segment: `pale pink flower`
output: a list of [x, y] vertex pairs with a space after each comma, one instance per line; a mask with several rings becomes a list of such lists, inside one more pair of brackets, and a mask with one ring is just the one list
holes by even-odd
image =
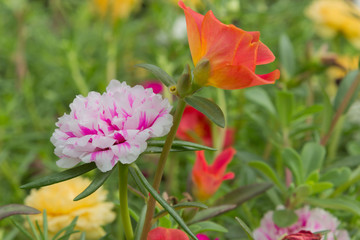
[[172, 115], [170, 115], [171, 106], [166, 99], [162, 99], [161, 95], [155, 94], [151, 88], [146, 89], [139, 85], [132, 87], [128, 86], [125, 82], [121, 83], [116, 80], [112, 80], [106, 90], [102, 95], [96, 92], [90, 92], [87, 97], [77, 96], [74, 101], [70, 105], [71, 112], [60, 117], [56, 125], [58, 127], [53, 134], [50, 141], [55, 145], [55, 154], [61, 159], [56, 162], [59, 167], [68, 168], [72, 167], [81, 162], [87, 163], [91, 162], [95, 162], [96, 166], [103, 172], [111, 170], [118, 161], [125, 164], [129, 164], [135, 161], [138, 157], [147, 147], [147, 140], [152, 137], [160, 137], [166, 135], [169, 131], [172, 124]]
[[331, 230], [327, 235], [327, 240], [351, 240], [346, 230], [336, 230], [340, 223], [339, 223], [338, 219], [333, 216], [328, 212], [322, 209], [318, 208], [310, 209], [308, 205], [302, 208], [295, 211], [298, 216], [298, 221], [294, 224], [290, 226], [285, 228], [281, 228], [276, 225], [273, 221], [273, 211], [267, 212], [262, 219], [259, 228], [255, 229], [254, 234], [254, 240], [277, 240], [286, 235], [291, 234], [297, 233], [301, 230], [306, 230], [311, 232], [315, 232], [327, 230]]

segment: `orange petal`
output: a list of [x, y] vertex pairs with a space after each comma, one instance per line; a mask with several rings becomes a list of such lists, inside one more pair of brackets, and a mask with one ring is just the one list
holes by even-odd
[[270, 73], [262, 75], [257, 75], [247, 67], [240, 65], [236, 66], [232, 65], [228, 65], [217, 69], [214, 69], [208, 82], [207, 85], [229, 90], [232, 89], [238, 89], [260, 85], [267, 84], [273, 84], [280, 76], [280, 71], [276, 70]]
[[186, 20], [187, 30], [188, 39], [191, 53], [194, 64], [195, 66], [197, 63], [201, 58], [201, 39], [200, 35], [202, 22], [203, 22], [204, 16], [194, 11], [190, 8], [186, 6], [185, 5], [182, 1], [179, 1], [179, 5], [184, 11]]
[[266, 45], [259, 41], [260, 35], [260, 33], [256, 31], [257, 32], [247, 32], [253, 36], [253, 42], [259, 42], [259, 45], [256, 60], [256, 65], [261, 65], [269, 63], [274, 61], [275, 59], [275, 57], [271, 51]]
[[182, 231], [178, 229], [169, 229], [161, 227], [157, 227], [157, 228], [151, 230], [148, 235], [147, 238], [147, 240], [189, 240], [188, 236]]
[[252, 35], [248, 34], [245, 34], [239, 42], [234, 57], [232, 64], [233, 65], [241, 65], [245, 66], [251, 70], [251, 71], [255, 71], [256, 65], [256, 60], [259, 44], [259, 42], [254, 42], [252, 41], [253, 39]]
[[223, 175], [225, 173], [227, 166], [231, 161], [232, 160], [234, 155], [236, 152], [236, 150], [234, 148], [230, 147], [220, 153], [216, 158], [214, 162], [209, 168], [209, 170], [210, 172], [219, 176]]
[[230, 173], [225, 174], [222, 179], [224, 181], [225, 180], [229, 180], [234, 178], [235, 176], [236, 175], [232, 172], [228, 172]]
[[204, 57], [210, 60], [212, 67], [221, 64], [230, 64], [234, 57], [238, 44], [245, 34], [246, 35], [248, 34], [241, 29], [237, 28], [233, 25], [226, 25], [217, 20], [210, 10], [205, 16], [203, 22], [201, 30], [202, 54]]
[[261, 42], [260, 42], [258, 50], [257, 55], [256, 65], [261, 65], [270, 63], [274, 61], [275, 59], [275, 57], [271, 50], [264, 44]]

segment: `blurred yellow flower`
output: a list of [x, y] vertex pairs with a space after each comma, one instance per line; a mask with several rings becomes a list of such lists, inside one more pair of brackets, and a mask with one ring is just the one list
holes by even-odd
[[108, 16], [112, 16], [111, 17], [113, 21], [120, 19], [124, 19], [128, 18], [131, 12], [139, 5], [140, 1], [141, 0], [93, 0], [95, 5], [96, 9], [102, 17]]
[[[185, 4], [186, 5], [193, 9], [197, 9], [205, 7], [204, 6], [203, 0], [183, 0], [183, 1]], [[172, 0], [173, 3], [176, 4], [177, 7], [179, 0]]]
[[338, 33], [342, 33], [355, 47], [360, 49], [360, 8], [356, 5], [350, 1], [340, 0], [316, 0], [306, 9], [306, 15], [316, 23], [319, 35], [326, 37], [333, 37]]
[[[49, 186], [44, 187], [37, 190], [32, 190], [29, 196], [26, 197], [25, 204], [42, 211], [45, 209], [47, 213], [48, 227], [48, 234], [52, 236], [62, 229], [70, 224], [73, 219], [77, 216], [79, 217], [77, 221], [75, 229], [86, 233], [86, 239], [98, 239], [105, 235], [105, 232], [101, 226], [109, 223], [115, 219], [115, 215], [112, 209], [115, 205], [110, 202], [105, 202], [107, 193], [107, 191], [101, 188], [91, 195], [84, 199], [77, 201], [72, 200], [87, 187], [91, 183], [88, 179], [80, 177]], [[43, 223], [42, 214], [30, 215], [30, 219], [35, 225], [35, 221], [37, 221], [41, 227]], [[78, 239], [80, 235], [81, 234], [74, 234], [71, 239]]]
[[323, 56], [322, 59], [323, 63], [330, 66], [329, 67], [326, 72], [327, 75], [331, 82], [327, 87], [327, 91], [330, 96], [335, 96], [336, 92], [337, 92], [338, 86], [343, 78], [347, 75], [348, 72], [358, 69], [360, 57], [358, 56], [338, 56], [335, 54], [328, 54], [327, 56]]

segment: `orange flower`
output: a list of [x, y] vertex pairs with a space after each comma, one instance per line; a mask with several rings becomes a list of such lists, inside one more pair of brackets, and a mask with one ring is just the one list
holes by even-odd
[[266, 84], [273, 84], [280, 76], [280, 71], [276, 70], [270, 73], [262, 75], [255, 74], [255, 69], [257, 65], [266, 64], [274, 61], [275, 57], [268, 47], [259, 40], [260, 32], [247, 32], [232, 25], [226, 25], [217, 20], [211, 11], [207, 12], [205, 16], [201, 15], [185, 5], [181, 0], [178, 5], [184, 10], [186, 19], [189, 45], [193, 61], [195, 66], [194, 75], [194, 81], [201, 86], [212, 86], [224, 89], [237, 89]]
[[147, 240], [189, 240], [188, 236], [182, 231], [177, 229], [169, 229], [161, 227], [157, 227], [157, 228], [151, 230], [148, 235], [147, 238]]
[[196, 154], [197, 156], [195, 164], [192, 171], [193, 191], [194, 194], [199, 200], [204, 201], [211, 197], [218, 189], [223, 181], [226, 180], [233, 179], [235, 175], [231, 172], [225, 173], [227, 165], [230, 163], [236, 151], [232, 148], [228, 148], [222, 152], [216, 158], [213, 164], [209, 166], [206, 160], [204, 155], [204, 151], [197, 151]]

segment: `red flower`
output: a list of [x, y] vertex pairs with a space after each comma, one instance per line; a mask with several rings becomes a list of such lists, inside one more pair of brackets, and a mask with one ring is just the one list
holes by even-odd
[[262, 75], [255, 74], [256, 66], [273, 62], [275, 58], [273, 54], [266, 45], [259, 40], [260, 32], [248, 32], [238, 28], [233, 25], [226, 25], [217, 20], [211, 11], [207, 12], [205, 16], [201, 15], [185, 5], [181, 0], [178, 5], [184, 10], [186, 19], [188, 39], [192, 58], [195, 66], [194, 75], [194, 81], [201, 86], [212, 86], [224, 89], [237, 89], [266, 84], [273, 84], [280, 76], [280, 71], [276, 70], [270, 73]]
[[[176, 134], [178, 138], [182, 140], [194, 142], [208, 146], [212, 146], [213, 142], [211, 128], [211, 123], [209, 119], [203, 114], [191, 106], [187, 106], [184, 111], [179, 127]], [[234, 129], [227, 129], [225, 137], [224, 147], [232, 146], [234, 135]]]
[[213, 163], [209, 166], [206, 160], [204, 155], [204, 151], [197, 151], [196, 154], [197, 156], [195, 164], [192, 171], [193, 191], [194, 194], [199, 200], [204, 201], [211, 197], [218, 189], [224, 180], [233, 179], [235, 175], [231, 172], [225, 173], [227, 165], [230, 163], [236, 151], [232, 148], [228, 148], [218, 155]]
[[147, 240], [189, 240], [188, 236], [182, 231], [178, 229], [170, 229], [161, 227], [157, 227], [157, 228], [151, 230], [148, 235], [147, 238]]
[[321, 234], [315, 234], [309, 231], [301, 230], [301, 231], [295, 234], [291, 234], [284, 237], [282, 240], [321, 240], [322, 237]]

